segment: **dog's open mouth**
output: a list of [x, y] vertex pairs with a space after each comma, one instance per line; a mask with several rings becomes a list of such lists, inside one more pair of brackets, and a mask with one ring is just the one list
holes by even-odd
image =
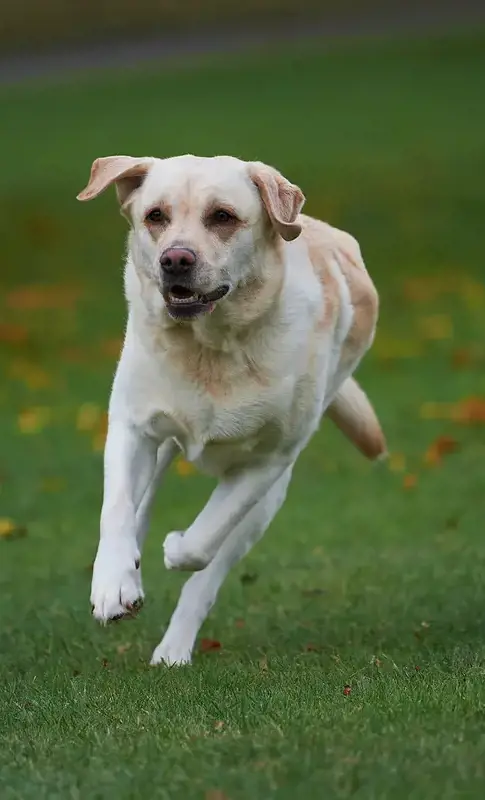
[[205, 294], [198, 293], [192, 289], [178, 285], [174, 285], [168, 289], [164, 289], [163, 296], [169, 312], [172, 317], [179, 319], [186, 319], [194, 317], [202, 313], [209, 313], [214, 309], [216, 302], [224, 297], [228, 292], [230, 287], [226, 284], [219, 287], [212, 292]]

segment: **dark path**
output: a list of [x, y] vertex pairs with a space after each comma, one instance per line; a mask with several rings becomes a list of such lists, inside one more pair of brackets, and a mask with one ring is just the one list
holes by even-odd
[[186, 56], [239, 51], [279, 41], [318, 38], [324, 42], [353, 37], [360, 38], [398, 34], [422, 35], [433, 32], [437, 33], [485, 25], [485, 0], [442, 0], [439, 6], [435, 3], [427, 3], [425, 7], [409, 10], [402, 8], [389, 9], [378, 14], [356, 14], [352, 21], [334, 16], [315, 22], [303, 22], [290, 28], [266, 30], [221, 30], [214, 32], [205, 31], [200, 35], [195, 34], [171, 36], [131, 41], [100, 43], [38, 55], [10, 56], [0, 60], [0, 86], [37, 78], [59, 80], [69, 78], [73, 71], [135, 66], [152, 61], [162, 61]]

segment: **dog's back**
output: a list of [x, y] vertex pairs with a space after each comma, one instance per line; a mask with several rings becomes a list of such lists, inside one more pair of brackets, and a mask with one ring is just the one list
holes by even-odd
[[[341, 348], [340, 361], [342, 369], [360, 359], [372, 343], [378, 316], [378, 294], [365, 266], [359, 244], [353, 236], [326, 223], [305, 215], [300, 215], [302, 226], [302, 235], [307, 244], [309, 255], [316, 274], [322, 284], [324, 296], [323, 314], [319, 323], [322, 328], [334, 326], [346, 298], [342, 298], [342, 286], [347, 293], [353, 314], [352, 323]], [[372, 459], [383, 458], [387, 452], [385, 438], [373, 408], [365, 393], [353, 378], [349, 378], [342, 383], [326, 414], [366, 457]]]

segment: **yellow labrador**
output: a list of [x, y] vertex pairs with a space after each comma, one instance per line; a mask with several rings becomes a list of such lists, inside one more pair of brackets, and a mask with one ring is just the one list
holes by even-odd
[[378, 296], [364, 265], [358, 243], [350, 235], [300, 213], [305, 199], [302, 191], [270, 166], [229, 157], [201, 158], [188, 155], [168, 159], [113, 156], [95, 160], [88, 184], [77, 199], [90, 201], [114, 183], [122, 210], [130, 225], [124, 285], [129, 309], [125, 340], [110, 399], [101, 534], [94, 567], [91, 599], [94, 617], [102, 622], [131, 613], [143, 597], [139, 562], [151, 504], [162, 475], [179, 452], [220, 481], [206, 505], [187, 530], [169, 533], [164, 544], [166, 568], [195, 571], [184, 587], [166, 634], [152, 656], [152, 663], [189, 664], [196, 636], [229, 570], [263, 534], [284, 501], [295, 462], [326, 413], [369, 459], [385, 454], [385, 440], [369, 400], [351, 376], [373, 340], [378, 312]]

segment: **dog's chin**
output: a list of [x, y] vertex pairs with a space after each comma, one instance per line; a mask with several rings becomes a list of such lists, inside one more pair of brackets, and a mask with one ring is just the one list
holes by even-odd
[[223, 284], [211, 292], [204, 294], [200, 293], [195, 290], [180, 286], [174, 286], [169, 289], [164, 289], [162, 293], [166, 308], [169, 315], [173, 320], [180, 321], [190, 321], [202, 315], [212, 313], [218, 302], [228, 294], [230, 287], [228, 284]]

